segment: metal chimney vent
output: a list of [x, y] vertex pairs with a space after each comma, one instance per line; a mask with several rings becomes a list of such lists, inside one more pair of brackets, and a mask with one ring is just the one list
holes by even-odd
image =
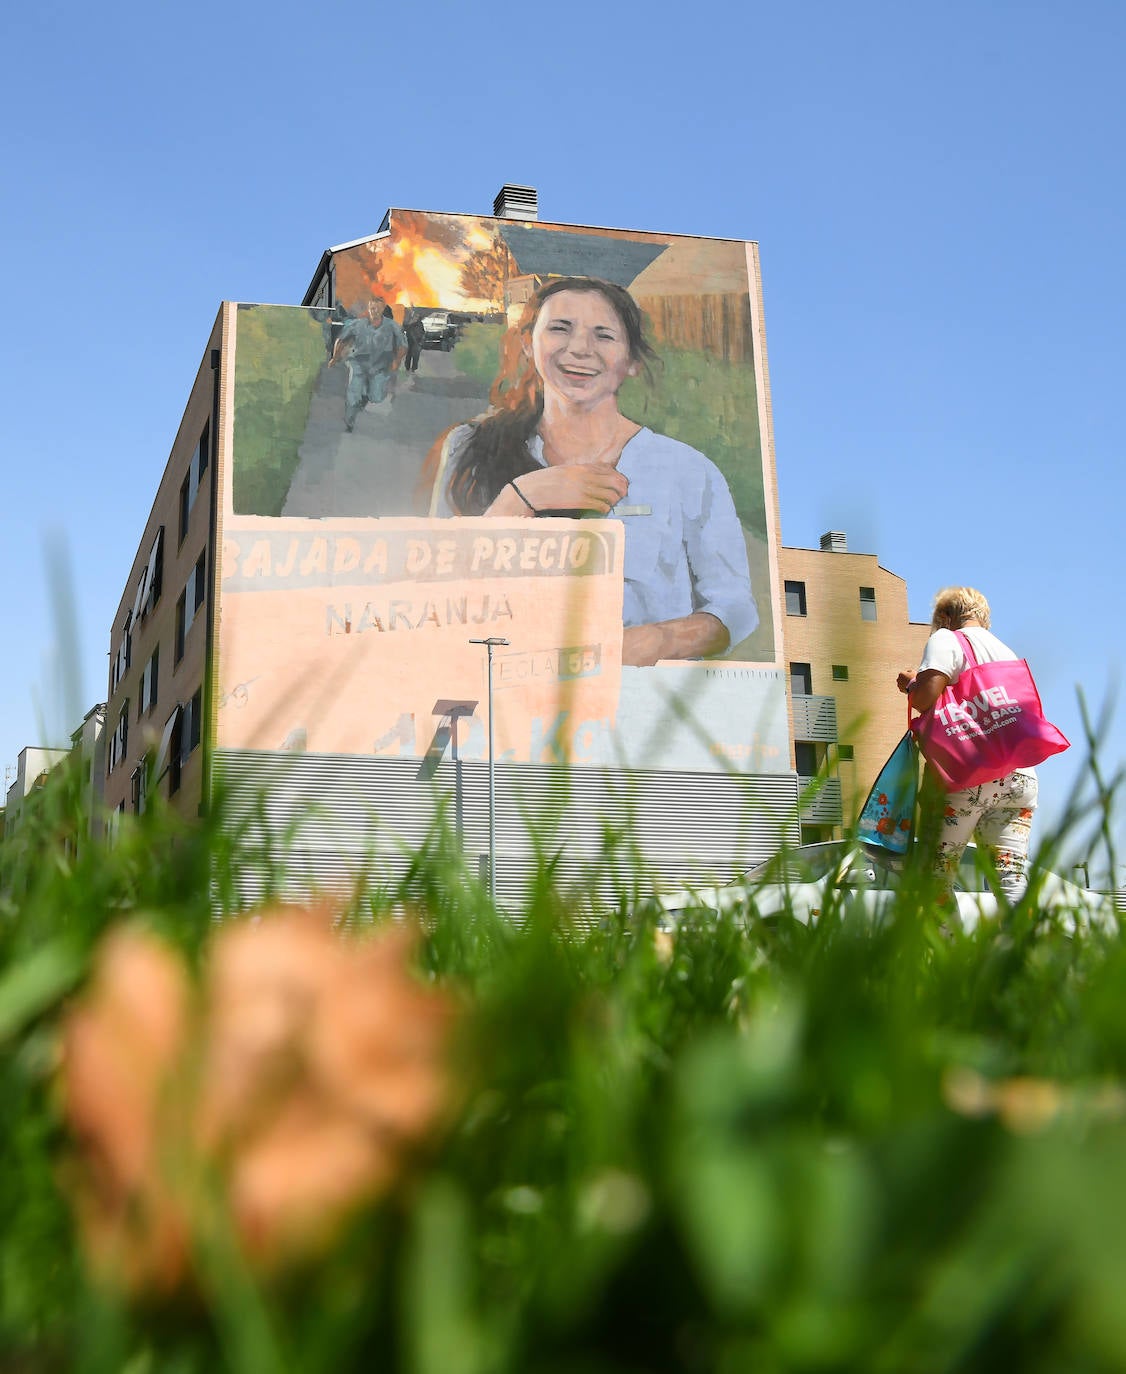
[[538, 191], [533, 187], [505, 184], [494, 198], [493, 213], [495, 217], [519, 220], [538, 221]]
[[847, 552], [847, 538], [845, 532], [835, 531], [830, 531], [823, 534], [820, 539], [820, 547], [821, 551], [841, 553]]

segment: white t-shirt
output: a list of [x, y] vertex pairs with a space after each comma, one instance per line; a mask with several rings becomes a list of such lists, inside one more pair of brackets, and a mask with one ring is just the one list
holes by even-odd
[[[956, 682], [966, 668], [970, 666], [955, 632], [947, 629], [939, 629], [932, 633], [925, 646], [919, 672], [931, 670], [942, 672], [952, 683]], [[970, 643], [979, 663], [1016, 660], [1018, 656], [987, 629], [971, 626], [960, 631]]]

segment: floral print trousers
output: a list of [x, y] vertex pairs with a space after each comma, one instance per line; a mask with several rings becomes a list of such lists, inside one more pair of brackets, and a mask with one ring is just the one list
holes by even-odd
[[1031, 824], [1038, 797], [1038, 783], [1034, 773], [1014, 772], [1002, 778], [946, 795], [941, 804], [941, 817], [936, 819], [936, 837], [935, 870], [950, 891], [967, 844], [974, 835], [980, 848], [986, 852], [996, 865], [1001, 889], [1010, 902], [1016, 903], [1026, 890]]

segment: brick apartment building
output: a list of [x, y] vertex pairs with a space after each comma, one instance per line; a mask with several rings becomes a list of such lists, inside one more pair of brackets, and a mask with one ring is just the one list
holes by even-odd
[[909, 621], [906, 581], [880, 566], [877, 555], [849, 553], [844, 532], [829, 532], [822, 536], [819, 549], [784, 547], [781, 552], [785, 614], [783, 632], [789, 684], [794, 765], [805, 790], [814, 778], [824, 780], [803, 810], [803, 836], [809, 840], [833, 838], [856, 817], [876, 775], [906, 727], [906, 700], [895, 687], [896, 674], [919, 663], [930, 625]]
[[[500, 663], [497, 728], [498, 887], [518, 886], [535, 852], [526, 817], [554, 828], [559, 874], [579, 876], [603, 848], [608, 819], [625, 818], [645, 860], [668, 878], [735, 872], [786, 842], [839, 835], [903, 727], [893, 674], [917, 655], [926, 627], [909, 623], [905, 583], [833, 535], [820, 551], [781, 547], [757, 244], [540, 223], [526, 203], [501, 194], [491, 217], [390, 210], [376, 234], [324, 252], [300, 307], [221, 304], [112, 623], [105, 729], [104, 806], [118, 816], [142, 809], [154, 787], [187, 817], [206, 807], [217, 782], [236, 800], [264, 787], [278, 827], [309, 813], [295, 856], [307, 877], [337, 882], [377, 854], [392, 871], [404, 869], [446, 798], [468, 851], [485, 851], [484, 663], [472, 614], [506, 606], [515, 618], [486, 628], [512, 641]], [[412, 572], [393, 585], [399, 601], [379, 602], [398, 543], [417, 564], [440, 545], [453, 558], [461, 522], [438, 525], [412, 499], [388, 455], [406, 452], [405, 432], [420, 460], [441, 425], [485, 410], [489, 376], [478, 359], [510, 328], [527, 298], [554, 277], [585, 275], [625, 285], [657, 327], [657, 348], [680, 388], [660, 418], [724, 463], [744, 529], [760, 626], [726, 658], [628, 670], [584, 622], [573, 633], [591, 646], [574, 659], [620, 683], [608, 707], [597, 680], [563, 681], [564, 650], [522, 651], [558, 601], [560, 582], [538, 577], [531, 616], [512, 610], [523, 584], [463, 583], [459, 597]], [[430, 314], [443, 343], [387, 385], [394, 407], [371, 402], [345, 427], [344, 367], [335, 365], [338, 339], [375, 299], [398, 327]], [[559, 706], [519, 736], [524, 681], [546, 662], [558, 676]], [[422, 269], [441, 251], [461, 275], [452, 299], [425, 281]], [[693, 415], [685, 404], [710, 386], [728, 388]], [[818, 774], [825, 785], [800, 805], [803, 782]], [[667, 704], [674, 686], [689, 710]], [[585, 532], [617, 522], [574, 522]]]

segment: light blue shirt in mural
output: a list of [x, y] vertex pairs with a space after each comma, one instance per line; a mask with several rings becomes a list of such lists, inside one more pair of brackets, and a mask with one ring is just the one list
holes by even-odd
[[[760, 620], [751, 585], [745, 537], [725, 478], [716, 465], [701, 452], [677, 440], [643, 427], [624, 447], [616, 467], [630, 482], [626, 498], [608, 513], [625, 525], [623, 624], [627, 628], [686, 616], [698, 611], [708, 612], [725, 624], [732, 647], [752, 633]], [[447, 473], [472, 432], [472, 425], [454, 431], [447, 443]], [[536, 433], [528, 442], [529, 454], [544, 467], [542, 438]], [[444, 490], [435, 513], [453, 515]]]
[[396, 350], [406, 348], [406, 338], [402, 329], [393, 319], [385, 317], [373, 324], [368, 318], [362, 316], [347, 320], [340, 333], [340, 339], [350, 345], [349, 362], [367, 369], [389, 371]]
[[345, 428], [351, 432], [357, 417], [369, 402], [379, 404], [387, 396], [392, 366], [397, 351], [406, 348], [406, 338], [402, 329], [392, 318], [384, 317], [375, 325], [366, 317], [349, 319], [341, 330], [338, 342], [349, 347], [345, 357], [348, 378], [345, 401]]

